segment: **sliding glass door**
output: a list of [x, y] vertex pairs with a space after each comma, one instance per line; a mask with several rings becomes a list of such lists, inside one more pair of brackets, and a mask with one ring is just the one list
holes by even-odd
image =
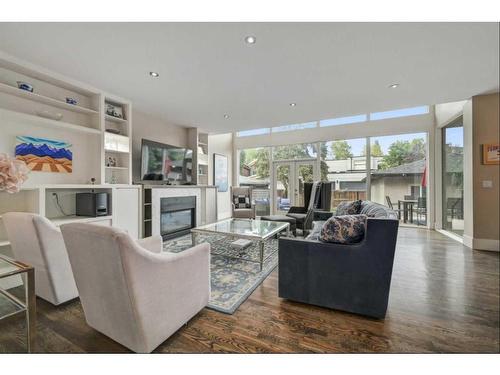
[[442, 209], [442, 225], [443, 229], [454, 233], [462, 237], [464, 228], [463, 211], [463, 143], [464, 139], [463, 128], [463, 117], [459, 117], [457, 120], [442, 129], [442, 200], [443, 204]]

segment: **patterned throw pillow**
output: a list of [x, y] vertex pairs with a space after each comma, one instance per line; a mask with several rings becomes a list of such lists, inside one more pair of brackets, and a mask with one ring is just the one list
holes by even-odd
[[251, 208], [250, 198], [248, 196], [244, 195], [237, 195], [233, 196], [233, 201], [236, 208]]
[[359, 242], [363, 240], [365, 233], [367, 215], [344, 215], [342, 216], [333, 216], [326, 221], [321, 230], [320, 236], [320, 240], [326, 242], [345, 244], [350, 244]]
[[362, 202], [361, 200], [358, 200], [354, 201], [345, 201], [340, 203], [337, 207], [336, 214], [337, 216], [344, 215], [356, 215], [360, 213], [361, 209]]

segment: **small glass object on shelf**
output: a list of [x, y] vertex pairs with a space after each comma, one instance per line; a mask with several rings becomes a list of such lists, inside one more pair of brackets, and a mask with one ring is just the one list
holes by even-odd
[[114, 170], [111, 174], [111, 176], [110, 183], [113, 184], [117, 184], [118, 182], [118, 180], [114, 172]]
[[32, 85], [26, 82], [21, 81], [17, 81], [18, 88], [25, 91], [32, 92], [34, 91], [34, 89]]
[[78, 102], [77, 99], [70, 97], [66, 97], [66, 103], [73, 105], [77, 105]]
[[0, 320], [19, 314], [24, 313], [26, 320], [27, 350], [30, 354], [34, 348], [36, 323], [36, 300], [35, 289], [34, 268], [21, 262], [16, 261], [4, 256], [0, 256], [0, 280], [18, 275], [23, 276], [25, 297], [24, 301], [9, 290], [0, 287]]

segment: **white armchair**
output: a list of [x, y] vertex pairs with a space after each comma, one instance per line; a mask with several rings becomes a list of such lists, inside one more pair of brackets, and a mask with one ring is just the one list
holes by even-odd
[[31, 213], [11, 212], [2, 215], [3, 220], [15, 259], [33, 266], [35, 270], [35, 287], [36, 295], [53, 304], [58, 305], [79, 296], [61, 232], [54, 224], [44, 217]]
[[169, 337], [207, 305], [210, 294], [210, 244], [202, 244], [177, 254], [171, 253], [161, 253], [162, 241], [160, 236], [135, 241], [125, 232], [116, 228], [80, 223], [71, 223], [61, 227], [78, 288], [87, 324], [135, 352], [149, 353]]

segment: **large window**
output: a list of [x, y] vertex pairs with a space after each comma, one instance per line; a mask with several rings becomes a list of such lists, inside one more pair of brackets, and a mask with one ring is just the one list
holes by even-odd
[[285, 125], [271, 128], [271, 129], [273, 133], [297, 130], [309, 129], [317, 127], [317, 123], [315, 122], [307, 122], [309, 123], [304, 123], [288, 125]]
[[243, 149], [239, 151], [239, 185], [252, 187], [252, 200], [256, 207], [256, 216], [270, 215], [270, 149], [263, 147], [261, 148]]
[[298, 144], [277, 146], [273, 147], [273, 160], [289, 160], [304, 159], [317, 158], [317, 143], [305, 143], [303, 144]]
[[463, 129], [463, 119], [461, 116], [458, 120], [442, 129], [443, 140], [442, 147], [442, 186], [443, 204], [442, 211], [443, 215], [442, 220], [442, 228], [462, 236], [464, 227], [463, 212], [463, 142], [464, 138]]
[[328, 119], [320, 121], [320, 127], [324, 127], [342, 125], [356, 123], [365, 122], [367, 121], [367, 117], [366, 113], [361, 115], [351, 116], [345, 117]]
[[270, 132], [270, 128], [257, 128], [259, 129], [254, 129], [243, 131], [237, 132], [237, 137], [241, 137], [252, 136], [269, 134]]
[[[319, 127], [325, 127], [343, 125], [386, 119], [422, 115], [429, 113], [429, 106], [420, 106], [416, 107], [413, 107], [387, 111], [381, 112], [374, 112], [369, 114], [362, 114], [350, 116], [319, 120]], [[237, 137], [253, 136], [274, 133], [307, 129], [318, 128], [318, 120], [304, 123], [279, 126], [271, 128], [261, 128], [242, 131], [236, 133]]]
[[370, 121], [377, 120], [394, 118], [411, 116], [427, 114], [429, 113], [429, 106], [420, 106], [418, 107], [414, 107], [395, 110], [380, 112], [370, 113]]
[[399, 211], [401, 220], [409, 224], [426, 225], [428, 213], [426, 195], [427, 187], [426, 148], [427, 150], [426, 133], [418, 133], [416, 134], [406, 134], [371, 138], [370, 147], [371, 161], [371, 200], [375, 202], [389, 206]]
[[326, 142], [322, 142], [320, 147], [321, 163], [320, 170], [321, 180], [332, 182], [332, 191], [331, 206], [332, 210], [336, 209], [339, 203], [343, 201], [349, 201], [361, 199], [366, 200], [366, 158], [365, 154], [366, 150], [366, 138], [361, 139], [341, 140]]

